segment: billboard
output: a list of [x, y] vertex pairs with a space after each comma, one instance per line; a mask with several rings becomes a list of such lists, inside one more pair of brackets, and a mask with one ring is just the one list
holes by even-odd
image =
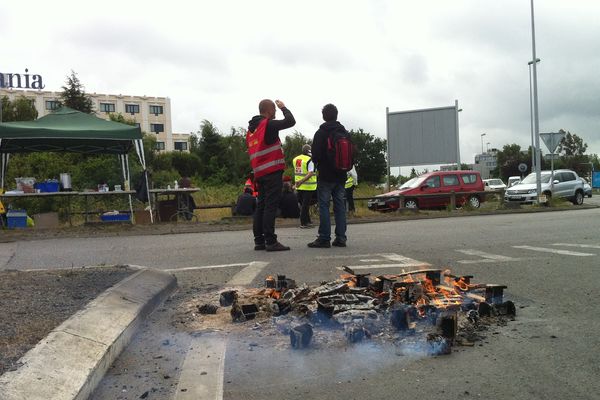
[[596, 171], [595, 171], [593, 172], [592, 173], [592, 187], [595, 188], [600, 188], [600, 172]]
[[458, 124], [458, 101], [454, 106], [396, 112], [390, 112], [386, 108], [388, 153], [390, 167], [453, 163], [460, 163]]

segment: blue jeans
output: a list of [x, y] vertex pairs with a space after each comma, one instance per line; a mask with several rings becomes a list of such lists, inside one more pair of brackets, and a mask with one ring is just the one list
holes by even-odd
[[333, 198], [333, 207], [335, 223], [335, 236], [339, 241], [346, 242], [346, 227], [345, 192], [344, 183], [325, 182], [319, 181], [317, 188], [319, 206], [320, 222], [318, 231], [318, 235], [319, 240], [327, 241], [331, 241], [331, 224], [329, 210], [329, 200]]

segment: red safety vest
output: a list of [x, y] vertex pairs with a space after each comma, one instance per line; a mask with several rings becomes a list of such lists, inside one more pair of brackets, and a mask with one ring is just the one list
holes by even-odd
[[268, 118], [263, 118], [254, 132], [247, 132], [246, 138], [249, 156], [255, 179], [277, 171], [285, 169], [285, 161], [281, 143], [279, 139], [273, 144], [268, 145], [264, 142]]

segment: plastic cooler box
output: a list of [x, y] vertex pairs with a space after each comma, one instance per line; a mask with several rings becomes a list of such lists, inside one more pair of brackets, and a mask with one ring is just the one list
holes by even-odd
[[54, 180], [48, 180], [50, 181], [40, 182], [36, 183], [34, 186], [35, 189], [39, 189], [41, 193], [49, 193], [58, 192], [60, 189], [59, 182]]
[[129, 221], [130, 219], [129, 214], [111, 214], [109, 215], [101, 215], [100, 217], [101, 221], [106, 222], [114, 222]]
[[27, 214], [25, 210], [8, 210], [6, 215], [7, 219], [7, 226], [9, 229], [22, 228], [27, 228]]

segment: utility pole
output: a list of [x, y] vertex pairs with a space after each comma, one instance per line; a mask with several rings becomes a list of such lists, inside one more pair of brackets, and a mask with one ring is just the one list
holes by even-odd
[[532, 40], [532, 60], [534, 61], [532, 65], [533, 79], [533, 106], [534, 122], [535, 144], [535, 161], [536, 183], [536, 192], [538, 197], [537, 201], [539, 204], [539, 196], [541, 196], [541, 164], [540, 145], [539, 126], [538, 103], [537, 76], [537, 61], [536, 51], [535, 34], [534, 11], [534, 1], [531, 0], [531, 18]]

